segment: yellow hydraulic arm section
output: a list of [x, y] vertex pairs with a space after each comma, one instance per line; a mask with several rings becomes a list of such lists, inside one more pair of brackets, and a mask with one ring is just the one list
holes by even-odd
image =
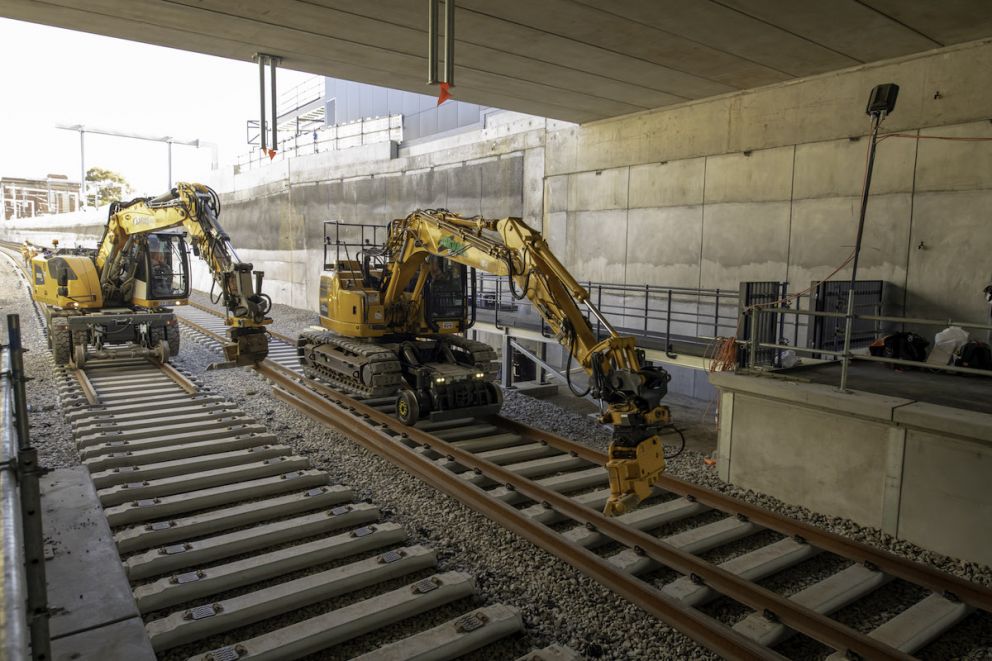
[[[652, 485], [666, 468], [659, 429], [671, 423], [669, 408], [658, 403], [667, 391], [668, 374], [662, 368], [646, 364], [632, 337], [620, 336], [590, 300], [587, 290], [580, 285], [552, 253], [543, 237], [517, 217], [497, 219], [467, 218], [442, 210], [419, 211], [392, 223], [387, 241], [386, 283], [382, 301], [389, 317], [390, 306], [419, 305], [428, 270], [420, 268], [428, 255], [437, 255], [484, 272], [508, 277], [514, 298], [528, 298], [561, 343], [589, 375], [589, 391], [606, 405], [600, 420], [615, 430], [607, 464], [612, 492], [604, 511], [608, 514], [622, 514], [650, 495]], [[579, 306], [583, 304], [609, 334], [600, 341]], [[402, 294], [413, 277], [418, 276], [411, 297]], [[415, 310], [406, 310], [405, 319], [420, 319]]]
[[178, 183], [170, 192], [155, 198], [141, 198], [128, 203], [114, 202], [95, 260], [104, 300], [113, 300], [120, 291], [122, 280], [133, 245], [142, 235], [180, 227], [186, 231], [194, 252], [206, 262], [216, 283], [220, 288], [227, 311], [226, 324], [231, 327], [230, 334], [233, 343], [225, 347], [227, 358], [241, 364], [249, 364], [266, 356], [267, 340], [264, 327], [272, 322], [267, 313], [271, 306], [271, 300], [261, 292], [262, 272], [256, 272], [253, 284], [251, 263], [240, 262], [228, 236], [219, 225], [220, 202], [217, 194], [205, 185], [193, 183]]

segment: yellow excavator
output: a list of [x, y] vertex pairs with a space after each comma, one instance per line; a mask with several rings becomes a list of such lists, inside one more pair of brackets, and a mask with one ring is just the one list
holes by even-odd
[[30, 263], [34, 300], [43, 305], [49, 332], [49, 343], [57, 363], [81, 367], [91, 358], [147, 357], [164, 363], [180, 349], [180, 332], [172, 306], [187, 305], [190, 288], [189, 262], [186, 240], [188, 235], [194, 253], [206, 262], [223, 297], [230, 340], [223, 348], [229, 365], [248, 365], [266, 358], [268, 350], [267, 327], [272, 300], [261, 292], [263, 272], [253, 272], [251, 264], [240, 261], [219, 222], [220, 200], [210, 187], [193, 183], [179, 183], [163, 196], [112, 203], [102, 238], [97, 248], [58, 248], [31, 256]]
[[[604, 403], [600, 421], [614, 428], [607, 463], [612, 494], [604, 510], [609, 516], [626, 512], [650, 495], [652, 485], [666, 468], [660, 431], [671, 422], [670, 410], [659, 402], [666, 394], [670, 375], [661, 367], [648, 363], [632, 337], [621, 337], [589, 299], [588, 293], [551, 252], [543, 237], [517, 217], [497, 219], [469, 218], [443, 210], [419, 210], [386, 226], [328, 223], [325, 232], [325, 271], [320, 280], [320, 326], [303, 331], [297, 345], [304, 374], [369, 397], [395, 396], [397, 417], [409, 425], [421, 419], [439, 420], [497, 413], [502, 403], [501, 391], [494, 381], [497, 368], [495, 351], [488, 345], [459, 336], [474, 322], [474, 271], [469, 279], [468, 268], [507, 277], [514, 298], [530, 300], [558, 341], [588, 374], [590, 393]], [[584, 307], [607, 331], [605, 339], [598, 336], [580, 306]]]

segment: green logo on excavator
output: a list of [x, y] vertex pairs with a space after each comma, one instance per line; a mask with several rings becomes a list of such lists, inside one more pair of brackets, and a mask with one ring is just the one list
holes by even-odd
[[441, 239], [438, 244], [439, 247], [448, 250], [451, 256], [457, 256], [463, 254], [468, 248], [468, 246], [460, 243], [453, 236], [449, 235]]

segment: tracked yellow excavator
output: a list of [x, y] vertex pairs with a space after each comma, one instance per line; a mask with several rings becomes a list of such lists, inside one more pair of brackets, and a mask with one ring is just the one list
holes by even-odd
[[268, 348], [266, 328], [271, 301], [261, 290], [264, 273], [253, 272], [252, 264], [239, 261], [228, 236], [219, 225], [220, 201], [215, 191], [201, 184], [179, 183], [163, 196], [111, 203], [104, 233], [97, 248], [60, 248], [29, 257], [34, 299], [43, 306], [49, 329], [49, 342], [57, 363], [82, 367], [90, 358], [146, 357], [165, 362], [180, 351], [180, 332], [172, 306], [187, 304], [190, 288], [189, 262], [186, 239], [191, 241], [193, 252], [206, 262], [223, 297], [230, 341], [223, 346], [229, 365], [248, 365], [266, 358]]
[[[395, 396], [397, 417], [408, 425], [422, 419], [439, 420], [493, 414], [502, 406], [502, 392], [494, 382], [497, 369], [496, 352], [488, 345], [459, 336], [474, 322], [474, 270], [507, 277], [513, 297], [529, 299], [559, 342], [587, 373], [590, 393], [603, 402], [601, 422], [614, 428], [607, 465], [612, 493], [604, 511], [610, 515], [626, 512], [646, 497], [666, 466], [660, 433], [672, 421], [668, 407], [661, 404], [671, 376], [662, 368], [648, 362], [631, 337], [620, 336], [590, 300], [588, 293], [553, 255], [543, 237], [519, 218], [468, 218], [443, 210], [419, 210], [386, 226], [331, 223], [325, 231], [325, 271], [320, 280], [320, 326], [304, 331], [298, 341], [298, 354], [306, 375], [369, 397]], [[603, 339], [594, 331], [581, 306], [608, 331]]]

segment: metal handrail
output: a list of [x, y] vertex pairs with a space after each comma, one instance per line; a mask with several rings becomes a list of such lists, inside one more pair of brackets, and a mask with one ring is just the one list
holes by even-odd
[[[852, 352], [850, 340], [854, 321], [858, 320], [888, 322], [898, 324], [921, 325], [941, 327], [956, 326], [981, 330], [992, 330], [992, 324], [943, 319], [939, 320], [913, 317], [902, 317], [889, 315], [859, 314], [853, 312], [853, 306], [849, 300], [848, 313], [794, 309], [785, 307], [756, 307], [745, 312], [751, 329], [748, 342], [748, 368], [756, 369], [758, 349], [788, 350], [800, 353], [831, 356], [840, 360], [842, 367], [838, 389], [848, 393], [847, 384], [850, 364], [854, 360], [912, 367], [925, 367], [933, 370], [987, 377], [992, 377], [992, 371], [952, 365], [935, 365], [922, 361], [917, 361]], [[846, 320], [844, 335], [844, 351], [835, 351], [822, 348], [787, 345], [776, 342], [764, 342], [758, 337], [757, 329], [761, 328], [761, 318], [763, 314], [777, 315], [781, 318], [785, 315], [816, 317], [842, 318]]]
[[9, 347], [3, 347], [0, 362], [0, 445], [0, 533], [2, 545], [2, 593], [0, 605], [4, 616], [0, 620], [0, 657], [14, 661], [21, 661], [28, 658], [28, 623], [26, 579], [21, 504], [16, 465], [18, 443], [14, 422], [14, 398], [11, 375]]
[[0, 486], [3, 498], [0, 507], [0, 525], [2, 529], [3, 586], [0, 590], [0, 621], [0, 650], [5, 660], [20, 661], [30, 658], [46, 661], [51, 658], [45, 571], [44, 542], [39, 478], [43, 471], [38, 465], [37, 450], [30, 445], [19, 314], [8, 314], [7, 319], [7, 345], [3, 347], [2, 368], [0, 387], [0, 443], [3, 461], [0, 467]]

